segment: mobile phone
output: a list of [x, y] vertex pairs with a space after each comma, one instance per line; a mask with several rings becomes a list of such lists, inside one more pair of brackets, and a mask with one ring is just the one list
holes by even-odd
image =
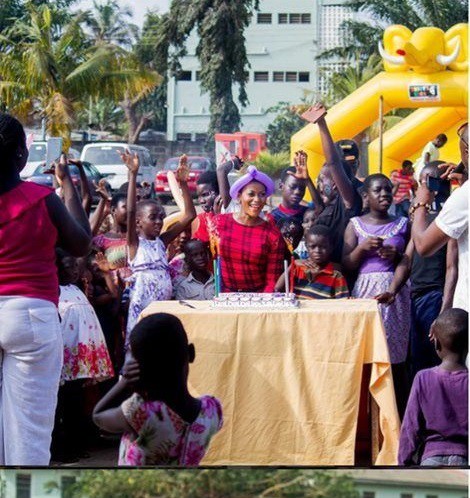
[[429, 190], [438, 194], [450, 195], [450, 182], [447, 180], [443, 180], [443, 179], [431, 176], [428, 176], [427, 181], [427, 186]]
[[319, 119], [327, 114], [327, 110], [323, 107], [318, 108], [320, 109], [315, 109], [311, 107], [301, 115], [303, 119], [312, 123], [316, 123]]
[[50, 168], [52, 163], [59, 160], [62, 152], [63, 142], [63, 137], [49, 137], [46, 142], [46, 168]]

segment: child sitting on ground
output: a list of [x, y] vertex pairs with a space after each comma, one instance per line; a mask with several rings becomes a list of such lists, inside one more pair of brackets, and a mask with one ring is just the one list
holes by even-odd
[[[330, 261], [330, 257], [333, 249], [333, 245], [329, 229], [325, 226], [317, 225], [307, 231], [305, 236], [308, 255], [308, 259], [304, 260], [296, 260], [289, 270], [293, 284], [292, 288], [294, 292], [299, 298], [310, 299], [348, 298], [349, 294], [345, 278], [333, 265]], [[281, 291], [285, 289], [285, 276], [283, 273], [276, 284], [276, 290]]]
[[195, 359], [195, 348], [188, 341], [183, 325], [177, 317], [164, 313], [158, 313], [144, 318], [134, 327], [130, 337], [130, 346], [133, 357], [126, 361], [121, 379], [96, 406], [93, 415], [94, 422], [101, 428], [109, 432], [123, 433], [119, 453], [119, 465], [169, 465], [192, 466], [198, 465], [204, 456], [211, 438], [222, 426], [222, 407], [216, 398], [206, 395], [199, 398], [192, 397], [188, 390], [187, 381], [190, 363]]
[[187, 277], [180, 279], [175, 288], [175, 298], [179, 300], [205, 300], [212, 299], [215, 294], [215, 288], [213, 275], [208, 269], [209, 255], [207, 245], [199, 239], [193, 239], [186, 242], [183, 247], [183, 251], [185, 258], [186, 265], [189, 271], [189, 275]]
[[443, 466], [466, 466], [468, 461], [468, 373], [465, 362], [468, 351], [468, 313], [462, 309], [454, 308], [442, 312], [432, 325], [430, 336], [441, 362], [439, 366], [419, 371], [416, 375], [412, 387], [401, 429], [398, 460], [400, 465]]

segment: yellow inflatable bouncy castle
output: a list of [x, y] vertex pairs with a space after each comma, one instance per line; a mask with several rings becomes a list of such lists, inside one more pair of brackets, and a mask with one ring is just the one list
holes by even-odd
[[[424, 27], [412, 32], [404, 26], [394, 24], [384, 31], [383, 42], [378, 45], [384, 64], [384, 70], [329, 110], [326, 119], [334, 140], [351, 138], [364, 130], [379, 118], [380, 100], [382, 96], [384, 114], [395, 108], [414, 108], [419, 109], [383, 135], [383, 156], [382, 171], [386, 174], [399, 167], [403, 159], [414, 159], [419, 156], [423, 147], [439, 133], [447, 133], [449, 140], [439, 155], [448, 160], [458, 161], [456, 129], [467, 120], [468, 102], [468, 24], [457, 24], [446, 32], [434, 27]], [[291, 154], [300, 149], [307, 151], [310, 175], [315, 178], [324, 162], [317, 125], [308, 124], [291, 138]], [[369, 145], [369, 173], [379, 172], [379, 144], [377, 139]]]

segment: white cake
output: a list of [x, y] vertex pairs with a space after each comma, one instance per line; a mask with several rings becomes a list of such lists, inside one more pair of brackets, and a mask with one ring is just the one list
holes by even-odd
[[218, 297], [213, 297], [212, 308], [240, 308], [244, 309], [248, 308], [277, 309], [296, 308], [299, 306], [299, 302], [296, 296], [292, 293], [288, 294], [284, 293], [241, 293], [220, 293]]

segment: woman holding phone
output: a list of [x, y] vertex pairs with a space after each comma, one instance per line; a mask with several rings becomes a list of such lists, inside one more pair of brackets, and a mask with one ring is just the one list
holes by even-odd
[[57, 309], [59, 290], [54, 248], [58, 245], [74, 256], [87, 255], [91, 240], [90, 228], [68, 170], [66, 158], [62, 155], [55, 172], [62, 185], [64, 202], [49, 188], [21, 180], [19, 174], [26, 164], [28, 156], [25, 133], [22, 124], [10, 115], [0, 113], [0, 155], [2, 162], [0, 169], [0, 323], [1, 386], [0, 395], [0, 465], [49, 465], [49, 451], [62, 364], [63, 348]]

